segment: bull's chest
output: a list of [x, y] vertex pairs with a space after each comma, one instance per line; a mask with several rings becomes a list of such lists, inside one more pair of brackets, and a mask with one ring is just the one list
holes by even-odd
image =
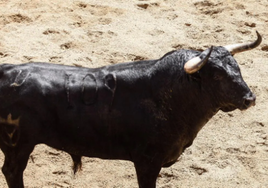
[[181, 141], [181, 139], [176, 142], [175, 141], [173, 145], [171, 145], [168, 151], [165, 159], [163, 163], [163, 167], [168, 167], [174, 164], [178, 159], [187, 147], [191, 146], [193, 140], [192, 139], [188, 139], [184, 138]]

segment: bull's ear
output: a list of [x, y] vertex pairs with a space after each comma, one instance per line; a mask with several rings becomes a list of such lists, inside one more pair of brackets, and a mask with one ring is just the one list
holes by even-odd
[[201, 56], [196, 57], [191, 59], [185, 63], [184, 68], [185, 72], [189, 74], [192, 74], [200, 70], [207, 62], [210, 56], [213, 49], [213, 45], [210, 49], [209, 53], [206, 56], [203, 60], [199, 57]]

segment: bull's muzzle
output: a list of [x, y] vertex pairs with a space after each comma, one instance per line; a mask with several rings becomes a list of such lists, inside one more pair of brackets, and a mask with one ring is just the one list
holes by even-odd
[[250, 108], [251, 106], [255, 106], [256, 96], [252, 93], [248, 96], [244, 97], [243, 108], [244, 110]]

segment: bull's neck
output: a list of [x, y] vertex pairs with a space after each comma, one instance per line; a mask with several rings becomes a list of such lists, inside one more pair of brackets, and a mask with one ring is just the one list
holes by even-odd
[[214, 102], [213, 98], [210, 93], [209, 93], [197, 83], [188, 79], [187, 81], [181, 83], [181, 86], [179, 87], [179, 91], [174, 91], [174, 95], [172, 96], [172, 100], [171, 104], [175, 110], [173, 116], [175, 116], [177, 120], [178, 124], [182, 124], [183, 128], [189, 131], [194, 138], [196, 135], [205, 124], [217, 113], [219, 109]]
[[209, 93], [203, 86], [200, 78], [188, 75], [184, 72], [183, 68], [185, 60], [184, 60], [183, 56], [179, 56], [180, 52], [175, 52], [158, 61], [155, 65], [153, 71], [152, 82], [153, 84], [152, 91], [156, 92], [156, 100], [162, 101], [161, 105], [167, 108], [171, 109], [169, 113], [174, 121], [173, 122], [180, 128], [184, 129], [188, 129], [196, 133], [218, 112], [219, 108], [215, 102], [213, 94]]

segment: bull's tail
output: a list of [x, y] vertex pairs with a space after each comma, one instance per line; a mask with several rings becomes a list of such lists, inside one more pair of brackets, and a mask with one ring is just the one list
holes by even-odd
[[80, 170], [81, 170], [82, 166], [81, 160], [81, 156], [70, 154], [72, 158], [73, 162], [73, 171], [75, 175], [77, 171]]

